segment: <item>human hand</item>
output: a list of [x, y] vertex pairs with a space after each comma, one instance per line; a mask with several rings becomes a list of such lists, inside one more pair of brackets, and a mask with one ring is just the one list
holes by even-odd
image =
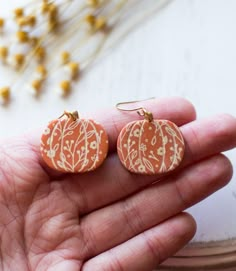
[[108, 133], [110, 145], [110, 152], [104, 164], [96, 171], [84, 174], [60, 174], [46, 167], [39, 154], [39, 136], [28, 136], [1, 143], [0, 148], [1, 153], [0, 162], [0, 270], [50, 271], [54, 270], [61, 271], [102, 271], [150, 271], [156, 266], [184, 246], [193, 236], [195, 232], [195, 223], [192, 217], [182, 211], [205, 198], [228, 183], [232, 175], [232, 167], [228, 159], [220, 153], [236, 146], [236, 119], [228, 114], [201, 121], [195, 121], [195, 112], [193, 107], [185, 100], [178, 98], [157, 100], [152, 100], [141, 103], [149, 110], [153, 112], [154, 118], [171, 120], [180, 126], [186, 142], [186, 148], [184, 160], [178, 170], [161, 177], [155, 176], [147, 176], [131, 174], [121, 164], [116, 154], [116, 139], [123, 126], [128, 122], [138, 118], [136, 114], [127, 114], [114, 110], [96, 115], [95, 119], [101, 123]]

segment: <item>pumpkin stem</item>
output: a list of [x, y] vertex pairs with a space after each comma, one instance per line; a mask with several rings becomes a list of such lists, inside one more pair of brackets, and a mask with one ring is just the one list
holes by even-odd
[[64, 112], [59, 118], [63, 118], [61, 117], [66, 116], [69, 118], [72, 118], [73, 120], [74, 121], [78, 119], [79, 117], [78, 111], [71, 112], [65, 111]]
[[140, 110], [136, 112], [141, 116], [142, 116], [147, 120], [150, 122], [154, 121], [153, 120], [153, 114], [145, 109], [146, 108], [143, 108]]

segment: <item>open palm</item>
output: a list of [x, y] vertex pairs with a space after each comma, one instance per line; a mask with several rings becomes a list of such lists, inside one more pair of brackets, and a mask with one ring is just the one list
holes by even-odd
[[[0, 170], [0, 270], [21, 270], [48, 271], [52, 270], [89, 271], [150, 271], [168, 257], [172, 255], [189, 241], [195, 233], [195, 223], [192, 217], [182, 211], [206, 197], [223, 186], [231, 179], [232, 169], [230, 162], [220, 152], [235, 147], [236, 143], [236, 120], [231, 116], [223, 115], [202, 121], [195, 121], [195, 112], [193, 108], [188, 102], [178, 98], [158, 100], [144, 102], [147, 109], [153, 112], [155, 118], [169, 119], [180, 126], [186, 142], [186, 151], [184, 160], [178, 171], [164, 176], [143, 176], [132, 174], [123, 168], [115, 152], [116, 148], [115, 143], [119, 132], [126, 123], [139, 117], [134, 114], [125, 114], [113, 110], [101, 113], [95, 117], [106, 129], [109, 137], [110, 147], [110, 153], [104, 164], [96, 171], [84, 174], [60, 174], [47, 168], [40, 158], [38, 137], [28, 136], [1, 143]], [[174, 105], [171, 109], [168, 105]]]

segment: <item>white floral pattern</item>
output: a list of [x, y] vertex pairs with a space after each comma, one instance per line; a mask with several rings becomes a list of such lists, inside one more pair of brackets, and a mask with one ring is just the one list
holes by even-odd
[[46, 135], [50, 134], [50, 128], [48, 126], [44, 131], [44, 135]]
[[55, 150], [51, 149], [48, 151], [47, 152], [47, 156], [50, 158], [54, 158], [56, 153]]
[[140, 173], [142, 173], [146, 171], [146, 170], [145, 166], [141, 164], [142, 165], [139, 165], [138, 169]]
[[90, 143], [90, 148], [93, 149], [97, 149], [98, 145], [96, 141], [94, 141]]
[[154, 120], [151, 122], [144, 120], [139, 121], [135, 121], [128, 124], [122, 129], [117, 142], [117, 149], [120, 160], [125, 167], [132, 172], [144, 174], [154, 174], [167, 172], [175, 169], [181, 163], [184, 153], [184, 140], [178, 127], [173, 123], [167, 120]]
[[[165, 152], [165, 148], [163, 147], [159, 147], [157, 151], [157, 154], [161, 156], [163, 156]], [[163, 142], [164, 144], [164, 141]]]
[[66, 172], [84, 172], [93, 170], [101, 165], [107, 154], [108, 148], [108, 138], [106, 133], [102, 126], [96, 123], [92, 120], [79, 119], [75, 121], [69, 118], [62, 118], [51, 122], [45, 130], [41, 139], [41, 150], [42, 156], [47, 164], [51, 167], [59, 171]]
[[135, 137], [139, 137], [140, 135], [140, 130], [139, 129], [135, 129], [133, 134], [134, 134]]

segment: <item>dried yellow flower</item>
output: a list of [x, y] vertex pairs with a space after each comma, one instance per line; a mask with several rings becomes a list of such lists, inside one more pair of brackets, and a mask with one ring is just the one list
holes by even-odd
[[27, 25], [27, 21], [26, 21], [25, 17], [21, 17], [17, 19], [17, 23], [19, 27], [23, 27], [23, 26]]
[[36, 71], [39, 76], [39, 79], [44, 80], [46, 78], [47, 74], [47, 70], [45, 66], [43, 65], [39, 65], [38, 67], [37, 65]]
[[64, 51], [62, 52], [60, 58], [61, 56], [61, 62], [63, 65], [68, 63], [70, 60], [70, 53], [68, 51]]
[[89, 25], [91, 28], [97, 31], [100, 30], [104, 30], [106, 28], [107, 24], [107, 20], [106, 18], [102, 16], [96, 17], [96, 16], [92, 14], [88, 14], [85, 18], [85, 20]]
[[56, 21], [52, 20], [49, 20], [48, 22], [48, 26], [47, 27], [48, 31], [52, 31], [57, 27], [58, 21], [54, 20]]
[[48, 12], [49, 14], [49, 18], [52, 19], [56, 19], [58, 14], [58, 8], [55, 4], [51, 4], [50, 3]]
[[79, 64], [80, 63], [75, 62], [71, 62], [67, 64], [67, 69], [69, 73], [71, 79], [75, 79], [79, 74], [80, 69]]
[[0, 47], [0, 59], [5, 61], [7, 57], [9, 52], [8, 47], [4, 46]]
[[40, 42], [40, 38], [38, 37], [30, 37], [30, 44], [33, 46], [38, 46]]
[[29, 37], [28, 32], [19, 30], [19, 31], [16, 32], [16, 36], [19, 42], [21, 43], [25, 43], [29, 41]]
[[35, 26], [35, 25], [37, 21], [36, 16], [32, 15], [31, 15], [27, 17], [26, 17], [28, 21], [28, 25], [32, 27]]
[[92, 7], [96, 7], [95, 8], [99, 6], [99, 0], [87, 0], [87, 4]]
[[62, 90], [62, 94], [65, 95], [69, 94], [69, 93], [71, 90], [71, 82], [67, 80], [63, 80], [65, 81], [61, 81], [60, 84], [60, 89]]
[[43, 4], [42, 2], [41, 9], [41, 13], [43, 14], [48, 13], [50, 5], [51, 4], [49, 4], [45, 2]]
[[30, 15], [26, 17], [21, 17], [17, 19], [17, 23], [19, 27], [27, 26], [31, 26], [31, 27], [35, 26], [36, 22], [36, 17], [34, 15]]
[[32, 81], [31, 86], [33, 90], [37, 93], [41, 90], [43, 81], [39, 79], [36, 79]]
[[35, 51], [35, 56], [36, 58], [39, 62], [43, 62], [45, 58], [46, 54], [46, 50], [45, 49], [43, 46], [39, 46]]
[[22, 66], [24, 64], [25, 60], [25, 55], [23, 54], [15, 54], [14, 57], [14, 62], [16, 67], [18, 68]]
[[97, 17], [95, 21], [95, 25], [94, 26], [95, 30], [104, 30], [106, 28], [107, 24], [107, 19], [105, 17], [101, 16], [99, 17]]
[[23, 16], [24, 14], [24, 9], [22, 8], [16, 8], [14, 11], [15, 18], [18, 18]]
[[10, 88], [8, 87], [4, 87], [0, 88], [0, 96], [4, 102], [8, 101], [10, 98]]
[[58, 24], [58, 7], [54, 4], [50, 4], [48, 12], [48, 30], [50, 31], [54, 29]]
[[85, 17], [85, 21], [89, 24], [90, 27], [94, 27], [96, 19], [95, 15], [91, 14], [89, 14]]
[[2, 18], [0, 18], [0, 28], [3, 28], [5, 24], [5, 20]]

